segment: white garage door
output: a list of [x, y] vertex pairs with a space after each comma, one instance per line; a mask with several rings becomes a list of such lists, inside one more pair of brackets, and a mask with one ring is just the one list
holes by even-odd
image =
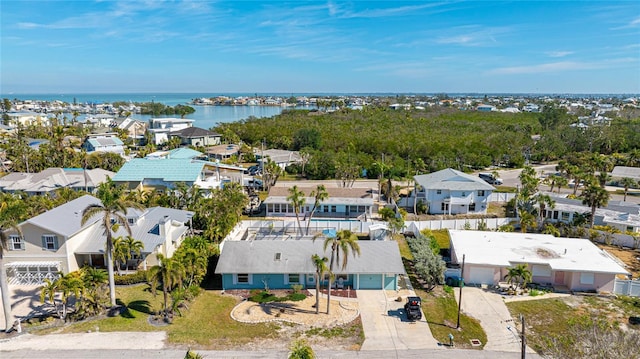
[[470, 283], [475, 284], [490, 284], [490, 285], [494, 284], [494, 269], [485, 267], [471, 267], [469, 273]]

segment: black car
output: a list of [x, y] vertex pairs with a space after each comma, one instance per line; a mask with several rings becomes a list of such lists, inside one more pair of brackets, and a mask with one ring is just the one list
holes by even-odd
[[407, 297], [407, 301], [404, 306], [405, 311], [407, 315], [407, 319], [410, 321], [418, 321], [422, 318], [421, 305], [421, 297]]

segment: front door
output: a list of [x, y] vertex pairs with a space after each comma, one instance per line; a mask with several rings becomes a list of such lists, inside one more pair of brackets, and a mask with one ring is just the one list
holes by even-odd
[[558, 271], [560, 272], [555, 272], [555, 275], [554, 284], [563, 285], [564, 283], [564, 272], [562, 271]]

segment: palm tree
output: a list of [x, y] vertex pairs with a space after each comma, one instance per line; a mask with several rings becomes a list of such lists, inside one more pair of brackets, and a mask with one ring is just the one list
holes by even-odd
[[536, 198], [539, 206], [539, 215], [540, 223], [539, 225], [541, 229], [544, 223], [544, 216], [546, 208], [548, 207], [551, 209], [553, 209], [555, 205], [555, 201], [548, 195], [539, 194]]
[[332, 276], [334, 272], [334, 262], [340, 262], [340, 257], [342, 253], [341, 269], [344, 270], [348, 263], [348, 257], [349, 253], [352, 253], [354, 257], [360, 254], [360, 248], [358, 242], [358, 237], [349, 230], [340, 230], [335, 237], [327, 237], [324, 242], [324, 250], [326, 251], [329, 246], [331, 247], [331, 256], [329, 270], [330, 274], [328, 284], [327, 313], [328, 315], [330, 311], [330, 301], [332, 280]]
[[101, 217], [101, 225], [104, 230], [106, 238], [106, 247], [107, 265], [109, 277], [110, 301], [112, 306], [116, 306], [114, 271], [113, 270], [113, 251], [114, 247], [112, 238], [115, 224], [119, 224], [123, 225], [128, 235], [132, 234], [131, 229], [125, 216], [129, 208], [142, 209], [142, 206], [137, 203], [126, 200], [123, 196], [123, 189], [116, 186], [110, 178], [99, 186], [96, 195], [102, 203], [92, 204], [83, 210], [81, 223], [83, 226], [89, 221], [96, 217]]
[[594, 223], [596, 209], [607, 205], [609, 198], [609, 193], [603, 188], [596, 184], [591, 184], [583, 191], [583, 198], [582, 203], [591, 207], [591, 212], [590, 227], [593, 227]]
[[301, 237], [303, 234], [302, 227], [300, 221], [299, 214], [302, 208], [305, 204], [306, 200], [304, 192], [298, 189], [297, 184], [292, 187], [288, 189], [290, 195], [286, 198], [293, 207], [297, 222], [298, 226], [298, 231]]
[[0, 289], [2, 297], [2, 302], [4, 311], [5, 323], [5, 331], [8, 332], [11, 330], [14, 320], [12, 314], [7, 275], [4, 263], [4, 254], [9, 248], [7, 230], [12, 230], [21, 235], [21, 231], [17, 224], [20, 213], [23, 213], [25, 209], [22, 205], [22, 202], [13, 200], [3, 200], [0, 204]]
[[317, 185], [316, 189], [310, 193], [310, 197], [314, 197], [314, 204], [310, 213], [308, 221], [306, 227], [306, 235], [309, 235], [309, 231], [311, 220], [314, 215], [316, 211], [319, 207], [321, 202], [325, 201], [329, 198], [329, 194], [326, 189], [325, 185]]
[[508, 272], [505, 278], [511, 284], [515, 284], [517, 288], [524, 288], [527, 284], [531, 282], [532, 274], [529, 270], [527, 264], [520, 264], [514, 267], [508, 268]]
[[165, 258], [162, 254], [158, 254], [157, 257], [159, 264], [150, 268], [148, 275], [148, 280], [151, 287], [151, 291], [155, 296], [158, 285], [160, 285], [163, 292], [164, 314], [165, 321], [169, 321], [169, 312], [167, 304], [168, 300], [168, 294], [177, 286], [182, 285], [182, 279], [183, 281], [185, 271], [181, 264], [176, 260], [172, 258]]
[[629, 188], [632, 188], [638, 185], [638, 184], [634, 179], [627, 177], [625, 177], [621, 179], [620, 183], [624, 188], [624, 197], [623, 201], [627, 202], [626, 201], [626, 200]]
[[311, 258], [314, 266], [316, 270], [315, 276], [316, 282], [316, 302], [315, 306], [316, 310], [316, 314], [319, 314], [319, 302], [320, 282], [324, 275], [328, 270], [326, 263], [329, 260], [325, 257], [321, 257], [315, 253]]
[[117, 268], [119, 273], [122, 265], [125, 264], [125, 269], [129, 269], [126, 266], [128, 260], [133, 259], [133, 254], [140, 256], [142, 251], [144, 248], [144, 243], [130, 236], [123, 238], [121, 236], [114, 239], [114, 260], [118, 263]]
[[521, 230], [522, 233], [526, 233], [528, 228], [533, 227], [535, 226], [536, 222], [536, 217], [532, 214], [523, 209], [522, 209], [520, 210], [519, 211], [519, 215]]

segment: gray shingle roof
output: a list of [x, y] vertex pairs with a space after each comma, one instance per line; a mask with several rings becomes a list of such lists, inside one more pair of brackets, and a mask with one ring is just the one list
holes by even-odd
[[[323, 240], [284, 240], [225, 241], [215, 272], [220, 274], [225, 273], [314, 273], [315, 269], [311, 261], [311, 255], [316, 254], [330, 258], [330, 248], [325, 252], [323, 248]], [[353, 274], [377, 274], [381, 273], [394, 274], [404, 273], [404, 269], [397, 243], [393, 241], [358, 241], [362, 255], [356, 257], [349, 255], [348, 264], [345, 270], [341, 270], [338, 264], [334, 270], [336, 274], [346, 273]], [[280, 260], [276, 260], [276, 253], [281, 253]]]
[[468, 191], [483, 190], [495, 190], [495, 188], [478, 177], [474, 176], [449, 168], [440, 171], [428, 174], [414, 176], [414, 181], [427, 190], [434, 189], [451, 190], [455, 190], [459, 191], [464, 190]]
[[[90, 195], [86, 195], [43, 213], [24, 222], [26, 222], [51, 231], [58, 234], [68, 237], [79, 231], [82, 227], [81, 225], [82, 213], [84, 209], [93, 204], [98, 204], [101, 202], [96, 198]], [[97, 221], [97, 216], [96, 219], [88, 222], [86, 226]]]

